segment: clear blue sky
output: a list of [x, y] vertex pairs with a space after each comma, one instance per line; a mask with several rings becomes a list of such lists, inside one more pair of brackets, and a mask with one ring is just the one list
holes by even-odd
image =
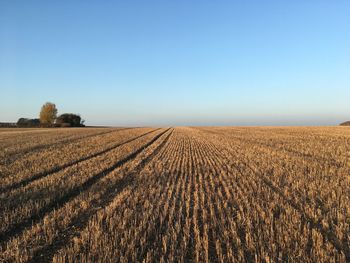
[[108, 1], [12, 1], [2, 0], [0, 4], [0, 121], [15, 121], [20, 117], [37, 117], [42, 104], [48, 101], [56, 103], [59, 113], [70, 112], [79, 113], [92, 125], [299, 125], [332, 125], [350, 118], [350, 1], [297, 0], [293, 1]]

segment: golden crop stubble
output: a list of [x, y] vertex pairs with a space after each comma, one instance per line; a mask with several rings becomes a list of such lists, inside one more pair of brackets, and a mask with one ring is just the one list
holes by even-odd
[[[72, 162], [72, 161], [81, 159], [110, 146], [116, 144], [116, 141], [122, 139], [122, 136], [129, 136], [132, 134], [136, 134], [137, 130], [131, 131], [121, 130], [117, 129], [112, 132], [109, 129], [104, 132], [93, 133], [94, 136], [84, 136], [78, 140], [73, 141], [67, 144], [64, 144], [57, 142], [53, 145], [42, 148], [36, 151], [32, 151], [17, 158], [10, 163], [3, 159], [6, 164], [3, 168], [3, 175], [0, 179], [1, 189], [5, 189], [9, 187], [12, 189], [22, 186], [20, 183], [24, 181], [30, 181], [31, 177], [35, 177], [37, 175], [48, 173], [59, 169]], [[39, 141], [37, 137], [34, 141]]]
[[[122, 204], [117, 208], [110, 209], [109, 207], [99, 212], [100, 215], [90, 220], [89, 225], [101, 228], [105, 234], [96, 244], [95, 240], [88, 236], [93, 235], [87, 227], [81, 234], [81, 240], [76, 242], [72, 247], [77, 247], [76, 243], [82, 244], [81, 246], [89, 248], [86, 254], [80, 256], [86, 258], [101, 258], [102, 253], [107, 254], [111, 257], [116, 257], [123, 261], [131, 260], [143, 254], [142, 250], [148, 248], [147, 243], [144, 243], [147, 237], [147, 233], [152, 233], [152, 229], [159, 225], [154, 225], [155, 215], [160, 216], [166, 204], [169, 193], [173, 191], [174, 185], [167, 179], [175, 180], [175, 178], [165, 178], [158, 172], [158, 169], [163, 169], [164, 166], [159, 167], [158, 163], [159, 157], [163, 155], [165, 151], [172, 150], [168, 147], [159, 153], [137, 176], [131, 190], [133, 194]], [[58, 261], [69, 256], [70, 247], [61, 251], [54, 259]]]
[[[247, 154], [249, 154], [253, 153], [252, 151], [248, 151], [243, 148], [245, 147], [238, 147], [236, 148], [240, 150], [243, 152], [238, 152], [237, 154], [237, 152], [234, 154], [235, 158], [238, 154], [239, 157], [239, 155], [244, 156]], [[254, 162], [254, 158], [247, 158], [243, 163], [248, 162], [252, 163], [253, 160]], [[256, 170], [255, 168], [256, 174], [259, 170], [260, 167], [260, 169], [262, 168], [261, 165], [260, 166], [256, 166]], [[242, 163], [241, 161], [240, 161], [237, 163], [238, 165]], [[342, 257], [341, 255], [337, 255], [340, 256], [341, 259]], [[232, 147], [233, 147], [233, 145], [229, 146]], [[327, 244], [329, 243], [325, 244], [325, 245], [329, 245]], [[248, 144], [247, 146], [249, 146]], [[335, 244], [334, 242], [333, 244]]]
[[[4, 231], [12, 225], [40, 212], [42, 208], [51, 204], [55, 205], [56, 200], [78, 187], [102, 170], [111, 165], [132, 151], [135, 146], [140, 142], [145, 141], [154, 135], [150, 134], [144, 138], [121, 147], [104, 155], [96, 157], [53, 174], [36, 181], [26, 187], [23, 187], [5, 194], [1, 196], [4, 220], [1, 226], [1, 230]], [[125, 140], [122, 135], [119, 140]], [[91, 171], [89, 173], [83, 172], [87, 170]], [[131, 135], [125, 135], [127, 139]]]
[[[340, 156], [348, 149], [347, 145], [337, 146], [350, 137], [350, 133], [344, 130], [327, 128], [238, 128], [176, 128], [171, 138], [158, 153], [153, 154], [152, 147], [141, 152], [138, 157], [122, 166], [94, 184], [91, 189], [77, 196], [58, 210], [50, 213], [41, 221], [8, 244], [8, 252], [13, 258], [25, 260], [47, 247], [58, 242], [70, 227], [84, 223], [69, 235], [66, 243], [59, 246], [60, 250], [55, 252], [54, 261], [77, 260], [84, 261], [117, 259], [121, 262], [135, 261], [224, 262], [261, 261], [272, 262], [285, 260], [300, 262], [320, 261], [329, 262], [345, 262], [349, 236], [347, 181], [348, 157]], [[125, 188], [120, 187], [124, 177], [131, 174], [133, 179], [125, 181]], [[109, 192], [114, 184], [118, 185], [119, 192]], [[66, 184], [71, 184], [74, 179], [66, 177]], [[92, 171], [94, 167], [84, 167], [85, 172]], [[143, 166], [137, 166], [143, 160], [147, 160]], [[46, 233], [41, 237], [36, 237], [36, 233]], [[34, 248], [28, 249], [28, 244], [34, 244]]]
[[[125, 150], [129, 152], [132, 151], [133, 151], [133, 147], [129, 148], [131, 147], [126, 147]], [[118, 158], [118, 154], [117, 156], [114, 152], [113, 157], [110, 161], [116, 158]], [[28, 240], [28, 237], [25, 236], [25, 234], [24, 232], [23, 241]], [[82, 174], [84, 174], [88, 175], [90, 174], [83, 171], [85, 170], [81, 170]], [[136, 142], [136, 146], [137, 144], [138, 143], [142, 145], [142, 140], [138, 142]], [[68, 182], [67, 181], [67, 180], [63, 181], [61, 181], [61, 183], [63, 182], [63, 184]], [[87, 170], [91, 170], [91, 167], [87, 167], [86, 166]], [[69, 190], [70, 189], [66, 190], [69, 191]], [[73, 200], [72, 200], [73, 202], [75, 201]], [[74, 212], [76, 211], [74, 210], [73, 210]], [[151, 134], [150, 136], [152, 136]], [[69, 201], [68, 199], [67, 201]], [[67, 188], [67, 185], [66, 186]]]

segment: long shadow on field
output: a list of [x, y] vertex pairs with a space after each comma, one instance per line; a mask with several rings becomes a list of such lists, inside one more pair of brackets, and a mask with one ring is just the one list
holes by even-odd
[[[245, 138], [237, 137], [233, 136], [232, 139], [234, 140], [238, 140], [242, 142], [252, 143], [254, 145], [258, 145], [260, 146], [269, 148], [275, 151], [285, 152], [288, 153], [293, 156], [300, 158], [307, 159], [313, 161], [317, 161], [321, 163], [328, 163], [332, 165], [337, 167], [341, 167], [343, 164], [334, 159], [329, 159], [319, 156], [308, 153], [304, 153], [299, 151], [288, 148], [284, 148], [281, 146], [274, 146], [267, 143], [262, 140], [262, 141]], [[201, 129], [201, 131], [205, 131], [203, 132], [214, 134], [223, 137], [226, 135], [218, 131], [214, 131], [206, 129]]]
[[[304, 212], [300, 204], [296, 202], [287, 196], [282, 189], [277, 186], [265, 175], [261, 173], [257, 173], [253, 168], [243, 161], [242, 164], [252, 172], [252, 174], [259, 178], [255, 180], [260, 180], [268, 187], [277, 194], [280, 195], [285, 202], [299, 213], [303, 221], [309, 225], [310, 229], [314, 229], [320, 233], [324, 238], [324, 240], [328, 240], [329, 243], [332, 244], [335, 249], [340, 253], [344, 253], [345, 258], [346, 262], [350, 262], [350, 250], [349, 246], [346, 242], [342, 242], [337, 238], [336, 234], [321, 224], [321, 220], [316, 221]], [[242, 171], [240, 167], [235, 166], [236, 170], [243, 176], [247, 175]]]
[[[172, 134], [172, 130], [161, 143], [155, 148], [153, 152], [140, 162], [129, 174], [125, 176], [116, 183], [110, 186], [104, 190], [104, 194], [97, 200], [90, 205], [88, 209], [81, 214], [75, 217], [67, 227], [58, 233], [52, 243], [48, 245], [41, 248], [40, 250], [36, 251], [33, 257], [30, 262], [50, 262], [55, 254], [72, 240], [73, 237], [78, 235], [87, 225], [91, 217], [96, 213], [96, 209], [102, 207], [106, 207], [114, 200], [116, 196], [120, 193], [128, 186], [132, 185], [136, 178], [137, 174], [139, 174], [143, 169], [159, 152], [169, 140]], [[144, 149], [150, 146], [150, 144], [142, 149]]]
[[[322, 218], [316, 221], [303, 211], [302, 206], [286, 195], [282, 189], [274, 184], [265, 174], [256, 172], [247, 162], [240, 160], [240, 161], [244, 167], [251, 171], [251, 174], [254, 180], [259, 180], [277, 194], [280, 195], [285, 202], [299, 213], [305, 223], [306, 222], [309, 226], [309, 228], [317, 231], [323, 236], [324, 240], [327, 240], [339, 253], [343, 253], [347, 262], [350, 262], [350, 249], [348, 241], [346, 240], [343, 242], [337, 237], [335, 233], [330, 230], [329, 228], [325, 227], [321, 224]], [[230, 164], [244, 177], [248, 176], [242, 169], [221, 153], [219, 149], [214, 146], [212, 146], [218, 154]], [[306, 199], [305, 197], [302, 199]]]
[[336, 234], [321, 224], [321, 220], [316, 221], [306, 214], [303, 211], [302, 207], [297, 203], [291, 199], [287, 197], [281, 189], [273, 184], [266, 176], [262, 176], [261, 179], [265, 185], [266, 185], [276, 193], [280, 195], [285, 201], [287, 203], [297, 211], [301, 216], [304, 221], [308, 223], [311, 229], [315, 229], [316, 230], [337, 249], [339, 253], [343, 252], [345, 256], [346, 262], [350, 262], [350, 249], [347, 243], [343, 243], [337, 238]]
[[64, 138], [58, 141], [51, 143], [39, 145], [20, 150], [19, 152], [15, 152], [8, 154], [8, 159], [5, 164], [7, 165], [13, 162], [20, 156], [22, 156], [27, 153], [40, 150], [46, 148], [58, 145], [61, 146], [74, 142], [81, 140], [86, 139], [97, 136], [99, 136], [114, 132], [117, 132], [129, 129], [134, 129], [132, 128], [122, 128], [120, 129], [115, 129], [92, 134], [80, 136], [80, 137], [64, 139]]
[[88, 179], [82, 184], [73, 188], [67, 193], [55, 200], [51, 202], [44, 207], [38, 211], [38, 213], [26, 219], [21, 222], [15, 224], [9, 229], [0, 234], [0, 244], [4, 244], [8, 241], [15, 236], [20, 234], [27, 228], [34, 224], [38, 223], [45, 215], [53, 211], [62, 207], [68, 202], [76, 197], [82, 192], [87, 190], [95, 183], [107, 175], [115, 169], [121, 166], [127, 162], [133, 159], [146, 148], [153, 144], [156, 141], [164, 134], [170, 130], [170, 128], [157, 135], [150, 141], [144, 145], [138, 148], [138, 149], [108, 168], [105, 169], [99, 173], [94, 175]]
[[117, 148], [127, 143], [131, 142], [147, 135], [160, 129], [161, 128], [158, 128], [128, 140], [121, 143], [119, 143], [108, 148], [90, 155], [67, 163], [60, 166], [55, 167], [46, 171], [40, 172], [32, 176], [21, 181], [8, 186], [6, 186], [0, 189], [0, 191], [4, 192], [13, 190], [20, 187], [23, 187], [37, 180], [50, 175], [57, 172], [74, 165], [92, 158], [99, 156]]

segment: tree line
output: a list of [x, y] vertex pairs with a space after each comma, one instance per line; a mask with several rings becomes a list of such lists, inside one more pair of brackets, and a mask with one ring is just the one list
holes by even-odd
[[20, 118], [17, 122], [17, 127], [84, 127], [84, 121], [79, 114], [68, 113], [64, 113], [58, 116], [57, 115], [58, 111], [55, 104], [50, 102], [46, 102], [42, 107], [38, 118], [31, 119], [27, 118]]

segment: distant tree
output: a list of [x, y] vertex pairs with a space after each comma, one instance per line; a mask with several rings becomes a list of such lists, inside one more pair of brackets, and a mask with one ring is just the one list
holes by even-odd
[[20, 118], [17, 122], [17, 126], [20, 127], [39, 127], [40, 125], [40, 120], [38, 119], [32, 119], [24, 118]]
[[350, 121], [347, 121], [342, 123], [341, 122], [340, 126], [350, 126]]
[[56, 124], [58, 124], [62, 126], [68, 126], [67, 124], [72, 127], [79, 127], [84, 126], [83, 123], [84, 122], [79, 115], [71, 113], [63, 113], [65, 114], [61, 114], [56, 120]]
[[23, 126], [27, 124], [29, 119], [27, 118], [19, 118], [17, 122], [17, 126]]
[[3, 128], [8, 128], [17, 127], [17, 124], [16, 123], [4, 122], [0, 122], [0, 127]]
[[55, 104], [48, 102], [42, 106], [40, 113], [40, 122], [43, 124], [53, 124], [57, 116], [57, 109]]

